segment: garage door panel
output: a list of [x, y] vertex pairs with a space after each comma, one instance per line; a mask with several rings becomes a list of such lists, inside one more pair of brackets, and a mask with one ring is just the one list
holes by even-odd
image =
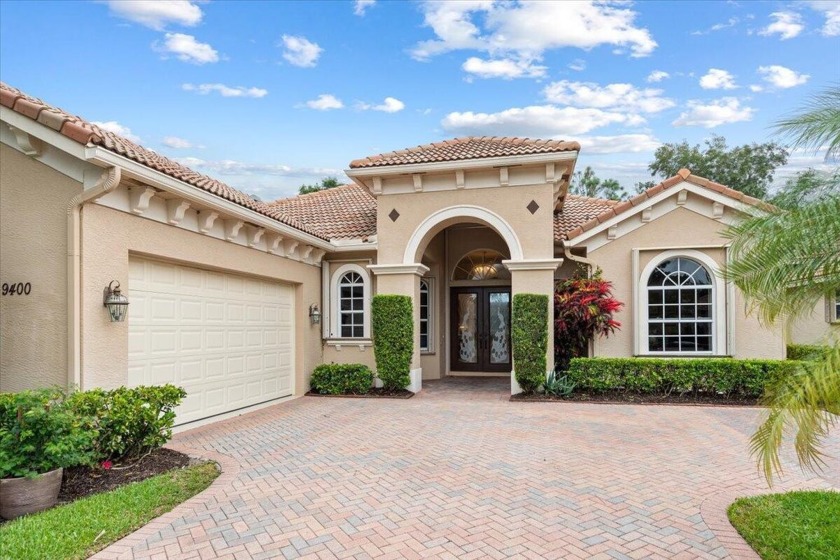
[[129, 314], [129, 385], [172, 383], [184, 387], [188, 395], [176, 412], [180, 424], [292, 394], [293, 364], [293, 336], [292, 311], [294, 291], [290, 286], [264, 280], [140, 259], [131, 259], [129, 269], [132, 308]]

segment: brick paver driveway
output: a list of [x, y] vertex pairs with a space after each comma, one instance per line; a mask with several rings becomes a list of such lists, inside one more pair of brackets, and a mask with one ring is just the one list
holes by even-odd
[[[226, 472], [211, 489], [101, 553], [100, 557], [153, 558], [427, 558], [723, 558], [747, 553], [723, 521], [724, 509], [733, 496], [767, 490], [747, 454], [748, 436], [758, 414], [757, 409], [507, 402], [508, 381], [454, 379], [426, 384], [424, 392], [410, 400], [302, 398], [177, 436], [174, 445], [221, 459]], [[823, 479], [806, 480], [797, 468], [789, 468], [784, 487], [840, 485], [840, 437], [829, 441], [831, 469]]]

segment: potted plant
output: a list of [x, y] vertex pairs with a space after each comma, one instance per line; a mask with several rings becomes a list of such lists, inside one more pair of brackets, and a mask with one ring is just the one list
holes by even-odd
[[0, 394], [0, 517], [10, 519], [49, 508], [56, 503], [61, 484], [64, 467], [88, 464], [93, 460], [93, 448], [96, 432], [91, 418], [74, 414], [66, 400], [66, 394], [56, 389], [39, 390]]

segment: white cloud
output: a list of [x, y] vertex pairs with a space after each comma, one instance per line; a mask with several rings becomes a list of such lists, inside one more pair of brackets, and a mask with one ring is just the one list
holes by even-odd
[[645, 123], [644, 119], [637, 115], [631, 115], [592, 108], [558, 107], [551, 105], [541, 105], [519, 108], [512, 108], [494, 113], [456, 112], [449, 113], [441, 122], [441, 126], [447, 131], [456, 133], [488, 135], [547, 136], [575, 137], [597, 128], [613, 124], [637, 126]]
[[198, 42], [194, 36], [178, 33], [165, 33], [163, 44], [155, 44], [155, 49], [164, 54], [171, 54], [176, 56], [179, 60], [201, 65], [202, 64], [218, 62], [219, 58], [218, 52], [209, 44]]
[[807, 3], [811, 8], [822, 13], [826, 19], [821, 31], [824, 36], [836, 36], [840, 35], [840, 3], [836, 0], [818, 0]]
[[662, 97], [662, 89], [638, 89], [633, 85], [625, 83], [608, 84], [603, 87], [597, 84], [588, 82], [574, 82], [566, 80], [554, 82], [544, 88], [543, 94], [548, 101], [556, 104], [605, 109], [615, 109], [625, 111], [651, 113], [659, 112], [675, 106], [675, 102], [668, 98]]
[[295, 167], [283, 164], [263, 164], [242, 162], [234, 160], [223, 160], [209, 161], [194, 157], [185, 157], [183, 158], [175, 158], [175, 161], [192, 168], [201, 168], [209, 170], [221, 175], [235, 175], [256, 174], [290, 176], [296, 176], [312, 174], [330, 175], [341, 174], [341, 170], [328, 168], [306, 167]]
[[662, 81], [670, 77], [670, 74], [667, 72], [659, 70], [654, 70], [647, 76], [646, 81], [649, 83], [657, 83]]
[[636, 12], [628, 8], [628, 3], [616, 0], [572, 2], [495, 2], [484, 0], [460, 2], [426, 2], [422, 5], [425, 25], [431, 28], [437, 38], [418, 43], [411, 52], [414, 59], [423, 60], [447, 52], [462, 50], [471, 50], [489, 53], [491, 60], [512, 59], [529, 64], [540, 61], [544, 51], [572, 46], [586, 50], [605, 45], [615, 46], [635, 57], [649, 56], [657, 46], [648, 29], [635, 25]]
[[285, 50], [283, 53], [283, 58], [293, 65], [301, 67], [314, 67], [323, 50], [318, 44], [312, 42], [301, 36], [295, 36], [283, 35], [282, 40]]
[[775, 21], [759, 31], [759, 35], [770, 36], [777, 34], [781, 40], [786, 40], [791, 39], [799, 35], [804, 29], [801, 16], [795, 12], [786, 11], [784, 12], [775, 12], [770, 15]]
[[587, 65], [584, 59], [574, 59], [569, 65], [568, 63], [568, 68], [574, 71], [580, 72], [586, 69]]
[[162, 140], [162, 144], [168, 147], [175, 149], [183, 149], [200, 148], [204, 147], [193, 143], [188, 140], [175, 136], [167, 136]]
[[764, 91], [764, 87], [758, 84], [754, 84], [749, 86], [749, 88], [752, 92], [757, 93]]
[[650, 134], [624, 134], [626, 135], [581, 137], [578, 140], [581, 145], [583, 153], [588, 154], [640, 153], [643, 152], [654, 152], [662, 143]]
[[545, 75], [546, 67], [532, 64], [531, 61], [507, 59], [485, 60], [475, 57], [471, 57], [466, 60], [462, 66], [463, 70], [472, 75], [482, 78], [499, 78], [508, 79], [541, 77]]
[[142, 142], [141, 138], [134, 134], [132, 132], [130, 128], [123, 125], [116, 121], [92, 121], [93, 124], [106, 131], [109, 131], [130, 141], [138, 144]]
[[810, 75], [798, 73], [791, 69], [778, 65], [772, 65], [768, 66], [759, 66], [758, 73], [762, 75], [763, 79], [770, 84], [777, 88], [784, 89], [795, 87], [806, 83], [810, 77]]
[[732, 97], [726, 97], [706, 103], [695, 100], [687, 102], [687, 111], [683, 112], [672, 124], [676, 126], [701, 126], [707, 128], [711, 128], [726, 124], [751, 120], [756, 109], [741, 105], [739, 99]]
[[184, 91], [190, 91], [205, 95], [215, 91], [223, 97], [239, 97], [262, 98], [268, 94], [268, 90], [262, 88], [252, 87], [248, 88], [241, 86], [229, 86], [219, 83], [192, 84], [186, 83], [181, 85]]
[[156, 30], [161, 30], [169, 23], [187, 26], [194, 26], [201, 22], [203, 14], [201, 9], [196, 3], [185, 0], [109, 0], [108, 5], [111, 13], [116, 16]]
[[355, 0], [354, 9], [354, 14], [358, 16], [364, 16], [367, 9], [375, 4], [377, 0]]
[[710, 68], [706, 74], [700, 78], [699, 84], [704, 89], [735, 89], [739, 86], [735, 85], [734, 76], [725, 70], [714, 68]]
[[358, 103], [356, 107], [360, 110], [371, 110], [389, 113], [395, 113], [401, 111], [405, 108], [405, 104], [401, 101], [393, 97], [386, 97], [382, 104], [373, 105], [365, 103]]
[[344, 106], [343, 102], [332, 94], [321, 94], [316, 99], [310, 100], [305, 103], [306, 106], [312, 109], [323, 111], [339, 109], [343, 108]]
[[724, 23], [720, 23], [712, 25], [709, 29], [703, 30], [693, 31], [690, 35], [705, 35], [728, 28], [733, 27], [738, 24], [740, 20], [736, 17], [732, 17]]

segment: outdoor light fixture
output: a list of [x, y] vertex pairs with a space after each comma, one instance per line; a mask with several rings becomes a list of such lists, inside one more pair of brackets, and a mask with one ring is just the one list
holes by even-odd
[[129, 304], [127, 297], [121, 294], [119, 281], [113, 280], [104, 291], [104, 299], [103, 304], [108, 310], [111, 322], [124, 322], [127, 314], [127, 308]]
[[312, 304], [309, 309], [309, 316], [311, 320], [312, 324], [319, 324], [321, 319], [321, 313], [319, 308], [317, 304]]

